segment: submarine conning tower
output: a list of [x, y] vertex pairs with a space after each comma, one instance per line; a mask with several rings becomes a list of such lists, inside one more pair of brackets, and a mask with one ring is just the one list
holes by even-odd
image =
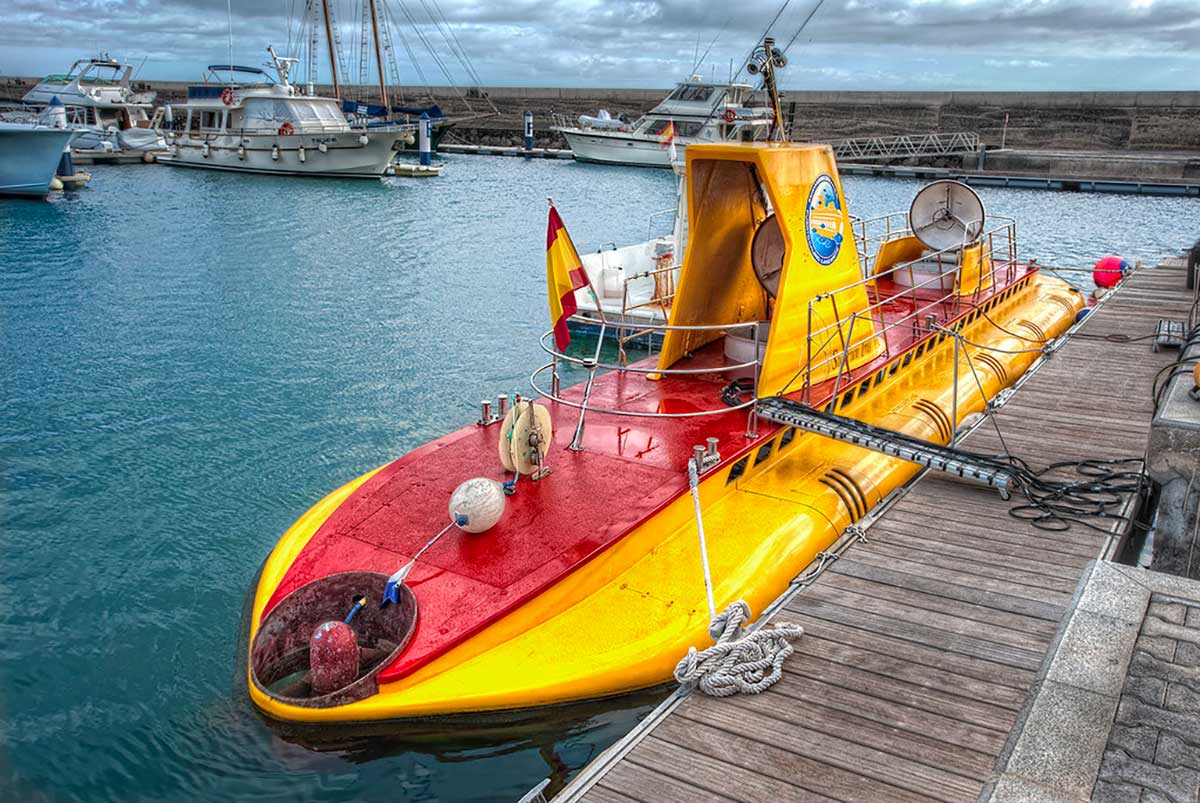
[[[797, 389], [797, 374], [812, 365], [808, 382], [818, 383], [840, 370], [832, 355], [844, 355], [842, 369], [852, 370], [878, 356], [884, 348], [869, 311], [871, 305], [833, 152], [828, 145], [784, 143], [690, 144], [686, 151], [689, 239], [668, 324], [672, 327], [705, 327], [757, 321], [770, 321], [758, 379], [758, 396], [765, 397]], [[723, 335], [718, 329], [672, 328], [666, 332], [658, 367], [666, 370], [682, 358]]]

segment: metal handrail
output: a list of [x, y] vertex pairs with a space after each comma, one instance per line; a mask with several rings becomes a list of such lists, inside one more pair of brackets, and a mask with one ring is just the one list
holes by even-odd
[[655, 219], [668, 215], [674, 215], [678, 213], [678, 209], [675, 207], [657, 211], [650, 214], [647, 221], [648, 226], [647, 233], [647, 240], [654, 239], [652, 232]]
[[[554, 330], [547, 330], [539, 339], [539, 344], [544, 351], [559, 360], [584, 367], [644, 374], [681, 375], [691, 375], [730, 371], [759, 365], [761, 361], [757, 360], [723, 366], [718, 369], [708, 368], [687, 369], [663, 368], [637, 368], [626, 365], [602, 363], [597, 360], [590, 360], [568, 355], [547, 344], [547, 339], [554, 334]], [[688, 326], [673, 326], [662, 324], [622, 323], [620, 328], [641, 330], [638, 335], [660, 331], [727, 331], [731, 329], [754, 327], [757, 335], [757, 327], [763, 322], [753, 321], [744, 323], [725, 325]]]
[[[880, 273], [868, 269], [864, 278], [812, 298], [808, 304], [809, 329], [807, 339], [807, 357], [804, 370], [804, 390], [810, 393], [813, 386], [812, 375], [835, 362], [841, 363], [834, 377], [836, 392], [843, 376], [848, 375], [850, 350], [855, 344], [852, 337], [853, 326], [862, 318], [869, 318], [876, 327], [872, 339], [878, 338], [883, 344], [885, 356], [890, 356], [890, 344], [886, 334], [900, 327], [912, 326], [915, 332], [920, 330], [921, 322], [932, 310], [950, 305], [956, 309], [963, 300], [960, 290], [961, 277], [956, 274], [953, 285], [943, 294], [931, 299], [921, 298], [918, 292], [935, 284], [940, 290], [948, 268], [959, 270], [963, 245], [940, 250], [894, 266]], [[984, 257], [990, 262], [990, 270], [984, 275], [994, 283], [998, 274], [1005, 273], [1010, 276], [1017, 262], [1015, 221], [1001, 217], [1003, 224], [982, 233], [974, 242], [984, 241]], [[837, 296], [851, 289], [875, 284], [880, 277], [894, 276], [904, 272], [908, 273], [908, 285], [902, 292], [886, 296], [879, 296], [865, 308], [844, 317], [837, 315]], [[897, 301], [906, 299], [912, 302], [912, 311], [885, 325], [882, 320], [882, 310]], [[813, 305], [829, 299], [834, 308], [834, 321], [814, 330], [812, 323], [814, 315], [822, 318]], [[884, 235], [885, 239], [901, 236], [902, 229], [892, 229], [891, 223], [900, 213], [855, 222], [864, 232], [868, 224], [883, 220], [889, 233]], [[917, 282], [914, 267], [931, 261], [937, 266], [937, 273]], [[839, 350], [821, 359], [831, 342], [840, 338], [842, 342]], [[1006, 253], [997, 258], [997, 240]], [[813, 351], [814, 341], [823, 337], [824, 341]], [[844, 332], [847, 321], [852, 329], [849, 335]], [[978, 288], [971, 296], [978, 296]]]
[[547, 363], [534, 371], [530, 377], [530, 385], [539, 394], [556, 402], [575, 409], [625, 417], [664, 418], [685, 418], [710, 416], [752, 408], [759, 401], [756, 392], [751, 400], [735, 405], [705, 410], [674, 413], [622, 410], [614, 408], [604, 408], [573, 401], [547, 391], [537, 385], [537, 378], [547, 370], [554, 367], [554, 363]]
[[[554, 330], [549, 330], [539, 338], [539, 346], [552, 357], [552, 361], [535, 370], [530, 376], [530, 385], [542, 396], [581, 411], [570, 449], [581, 449], [585, 414], [590, 410], [618, 416], [656, 418], [684, 418], [716, 415], [744, 409], [751, 409], [747, 430], [747, 436], [756, 435], [757, 429], [753, 406], [758, 402], [758, 382], [762, 359], [759, 331], [762, 321], [748, 321], [728, 324], [702, 325], [682, 325], [627, 323], [623, 328], [650, 331], [692, 331], [705, 332], [750, 329], [755, 345], [755, 358], [751, 361], [722, 366], [702, 368], [640, 368], [600, 363], [599, 356], [608, 325], [603, 323], [592, 360], [573, 357], [547, 343]], [[750, 400], [736, 405], [726, 405], [718, 408], [677, 413], [626, 410], [598, 407], [589, 404], [591, 390], [597, 370], [601, 369], [642, 375], [681, 376], [730, 372], [749, 368], [753, 368], [753, 382]], [[589, 370], [583, 401], [575, 403], [561, 395], [558, 364], [560, 360]], [[549, 392], [538, 385], [537, 380], [548, 369], [552, 371]]]

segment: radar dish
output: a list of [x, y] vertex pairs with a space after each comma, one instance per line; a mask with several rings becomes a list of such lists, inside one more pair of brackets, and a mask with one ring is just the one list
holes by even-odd
[[776, 297], [779, 285], [786, 248], [782, 233], [775, 215], [771, 213], [756, 229], [751, 245], [751, 259], [754, 272], [760, 284], [770, 297]]
[[936, 251], [959, 248], [974, 241], [983, 230], [985, 217], [984, 206], [978, 194], [970, 187], [962, 182], [951, 180], [940, 180], [923, 187], [916, 195], [910, 208], [909, 219], [913, 234], [927, 247]]

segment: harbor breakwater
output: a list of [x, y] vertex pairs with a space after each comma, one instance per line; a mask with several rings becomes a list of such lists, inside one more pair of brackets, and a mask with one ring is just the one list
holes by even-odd
[[[937, 132], [976, 131], [989, 150], [1006, 149], [988, 155], [986, 169], [1016, 173], [1191, 181], [1200, 180], [1200, 92], [901, 92], [789, 90], [783, 93], [783, 109], [792, 140], [831, 141], [860, 137], [918, 135]], [[562, 137], [550, 129], [555, 114], [573, 120], [580, 114], [594, 114], [602, 108], [631, 120], [653, 107], [668, 93], [667, 89], [496, 87], [469, 90], [452, 87], [392, 87], [392, 102], [419, 106], [435, 101], [451, 116], [489, 114], [457, 123], [449, 141], [487, 146], [514, 146], [522, 143], [524, 112], [534, 113], [535, 147], [565, 148]], [[137, 88], [157, 91], [161, 100], [182, 103], [189, 82], [140, 81]], [[37, 81], [32, 78], [0, 78], [0, 97], [18, 98]], [[343, 86], [343, 96], [377, 103], [378, 91], [372, 87]], [[947, 167], [974, 167], [973, 157], [941, 157], [921, 163]], [[331, 85], [317, 85], [317, 93], [332, 95]]]

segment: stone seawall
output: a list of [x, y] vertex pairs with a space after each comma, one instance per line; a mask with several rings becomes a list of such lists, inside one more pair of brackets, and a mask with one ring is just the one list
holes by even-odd
[[[1123, 151], [1200, 151], [1200, 92], [840, 92], [795, 90], [783, 92], [783, 111], [790, 125], [792, 139], [826, 141], [854, 137], [976, 130], [991, 149], [1004, 143], [1008, 148]], [[554, 113], [571, 119], [604, 108], [632, 119], [651, 108], [668, 93], [666, 89], [619, 89], [516, 87], [489, 87], [482, 90], [500, 112], [497, 116], [460, 123], [454, 133], [459, 141], [485, 145], [514, 145], [520, 142], [524, 111], [534, 112], [538, 146], [563, 147], [562, 139], [549, 130]], [[435, 96], [444, 110], [454, 115], [491, 109], [479, 92], [443, 87], [432, 88], [404, 87], [394, 92], [393, 100], [417, 105]], [[139, 82], [139, 87], [157, 91], [161, 99], [179, 103], [185, 96], [188, 82]], [[36, 81], [31, 78], [0, 78], [0, 97], [17, 98]], [[348, 87], [343, 94], [367, 101], [377, 100], [378, 92], [366, 87]], [[333, 94], [330, 86], [318, 85], [318, 93]]]

